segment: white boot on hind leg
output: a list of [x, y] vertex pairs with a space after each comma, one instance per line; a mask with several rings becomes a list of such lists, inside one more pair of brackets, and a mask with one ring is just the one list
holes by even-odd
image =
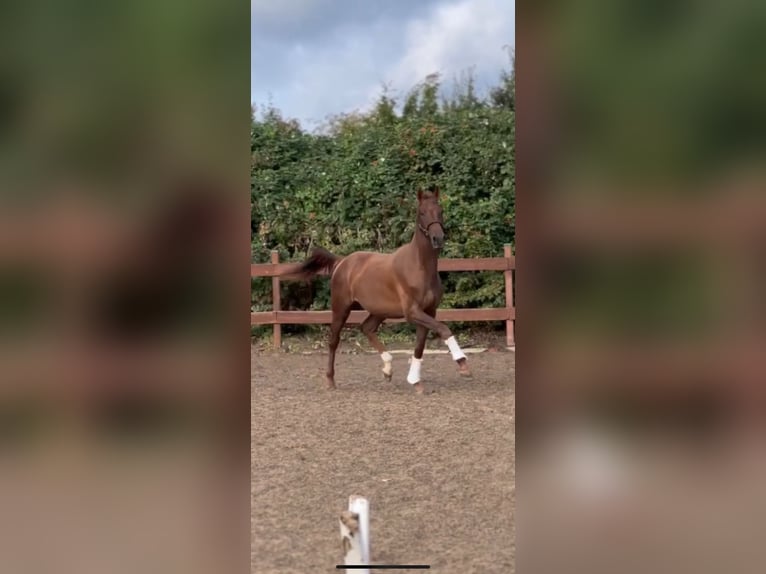
[[387, 380], [390, 380], [392, 376], [392, 362], [393, 358], [391, 354], [387, 352], [384, 352], [380, 355], [382, 359], [384, 364], [382, 370], [384, 375]]

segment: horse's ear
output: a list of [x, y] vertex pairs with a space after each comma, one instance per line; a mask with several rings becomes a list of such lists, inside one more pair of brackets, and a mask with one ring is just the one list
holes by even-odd
[[438, 187], [434, 187], [433, 190], [433, 195], [438, 201], [440, 193], [440, 192]]
[[422, 201], [423, 192], [422, 189], [418, 189], [417, 194], [417, 198], [419, 202]]

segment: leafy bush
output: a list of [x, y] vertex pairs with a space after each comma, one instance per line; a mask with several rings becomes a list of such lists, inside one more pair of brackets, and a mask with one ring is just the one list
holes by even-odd
[[[251, 131], [252, 257], [254, 262], [269, 262], [271, 249], [278, 249], [281, 261], [303, 260], [313, 246], [322, 246], [342, 256], [361, 249], [389, 252], [411, 240], [415, 227], [416, 189], [434, 185], [440, 187], [448, 236], [442, 257], [477, 257], [502, 256], [503, 244], [515, 242], [515, 147], [514, 72], [504, 72], [499, 85], [491, 90], [489, 99], [477, 99], [470, 78], [448, 98], [438, 101], [439, 88], [438, 77], [432, 75], [408, 94], [400, 114], [395, 101], [384, 92], [371, 112], [333, 117], [319, 133], [306, 133], [296, 121], [285, 119], [273, 106], [253, 115]], [[496, 272], [442, 274], [446, 292], [443, 308], [503, 306], [504, 300], [503, 276]], [[292, 283], [282, 285], [283, 308], [326, 309], [329, 304], [329, 281], [319, 279], [311, 285]], [[271, 279], [252, 280], [252, 305], [255, 310], [271, 309]]]

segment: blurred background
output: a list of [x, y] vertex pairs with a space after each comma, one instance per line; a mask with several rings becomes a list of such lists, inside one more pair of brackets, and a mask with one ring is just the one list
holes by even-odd
[[766, 247], [766, 43], [766, 4], [747, 0], [723, 3], [702, 0], [678, 2], [582, 0], [578, 2], [520, 3], [517, 15], [517, 211], [517, 341], [518, 567], [521, 572], [763, 572], [766, 556], [760, 537], [766, 523], [764, 416], [766, 409], [766, 333], [764, 256]]
[[[541, 572], [762, 572], [766, 559], [761, 537], [766, 521], [764, 434], [764, 293], [766, 83], [765, 4], [752, 0], [679, 2], [582, 0], [519, 3], [516, 42], [517, 198], [517, 394], [519, 568]], [[249, 567], [249, 468], [246, 295], [248, 146], [246, 5], [226, 2], [127, 3], [66, 2], [6, 3], [0, 10], [0, 497], [0, 557], [5, 571], [137, 572], [206, 572]]]
[[0, 477], [0, 562], [5, 572], [207, 572], [249, 568], [249, 367], [247, 307], [248, 229], [248, 11], [244, 3], [203, 1], [158, 3], [141, 1], [124, 3], [66, 2], [5, 3], [0, 10]]

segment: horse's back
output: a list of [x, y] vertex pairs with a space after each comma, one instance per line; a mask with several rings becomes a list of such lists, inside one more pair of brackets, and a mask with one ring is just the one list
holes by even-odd
[[390, 264], [393, 254], [382, 253], [370, 251], [357, 251], [345, 257], [343, 261], [347, 261], [347, 265], [352, 266], [379, 265], [383, 265]]
[[340, 262], [336, 265], [334, 276], [338, 275], [338, 280], [354, 282], [362, 276], [375, 277], [379, 277], [385, 275], [390, 275], [391, 269], [392, 258], [391, 254], [386, 254], [369, 251], [357, 251], [347, 256]]

